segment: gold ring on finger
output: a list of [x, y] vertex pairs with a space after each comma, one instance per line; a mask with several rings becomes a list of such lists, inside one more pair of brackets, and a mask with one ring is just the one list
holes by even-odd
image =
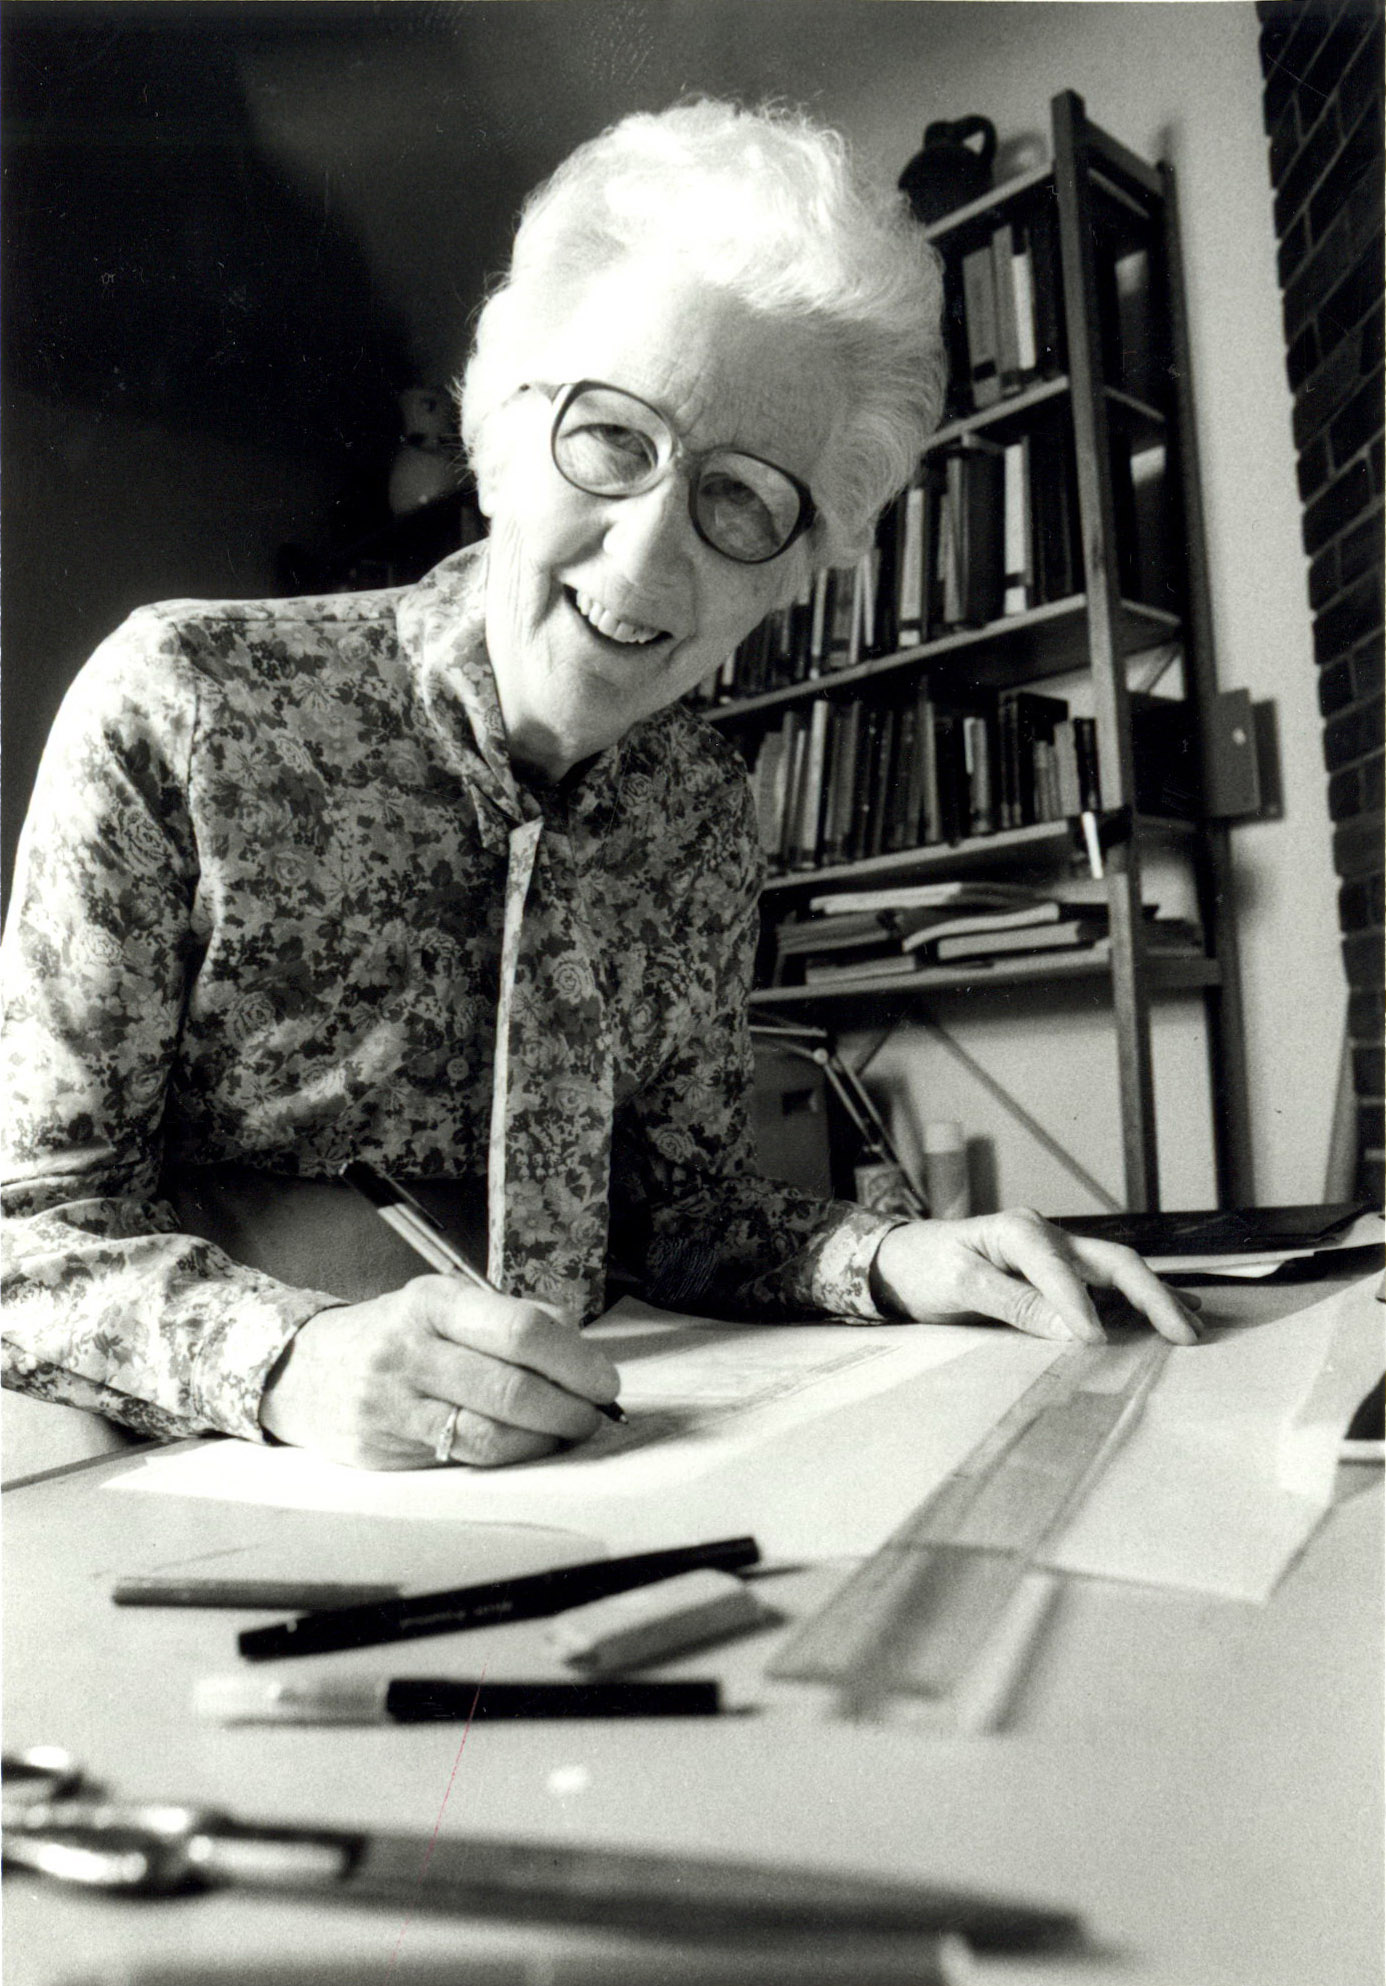
[[459, 1403], [450, 1408], [441, 1427], [434, 1451], [437, 1463], [445, 1465], [452, 1461], [452, 1449], [462, 1408]]

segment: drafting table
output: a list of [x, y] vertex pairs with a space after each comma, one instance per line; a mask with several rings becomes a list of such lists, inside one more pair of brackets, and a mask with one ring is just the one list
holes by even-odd
[[[322, 1578], [387, 1579], [438, 1587], [481, 1575], [482, 1548], [446, 1527], [103, 1493], [102, 1485], [139, 1460], [113, 1457], [55, 1473], [4, 1495], [7, 1745], [62, 1744], [127, 1797], [196, 1799], [240, 1814], [312, 1823], [504, 1834], [765, 1858], [921, 1878], [1077, 1908], [1092, 1936], [1081, 1957], [978, 1962], [969, 1977], [1019, 1986], [1370, 1986], [1381, 1974], [1382, 1508], [1380, 1469], [1343, 1466], [1334, 1508], [1265, 1608], [1098, 1580], [1070, 1579], [1006, 1728], [965, 1738], [830, 1720], [812, 1691], [765, 1680], [782, 1629], [773, 1626], [655, 1672], [716, 1675], [749, 1713], [667, 1724], [496, 1725], [472, 1730], [460, 1758], [457, 1726], [226, 1729], [193, 1721], [187, 1705], [195, 1678], [235, 1668], [234, 1629], [265, 1617], [113, 1608], [107, 1596], [113, 1577], [153, 1558], [250, 1573], [281, 1561], [286, 1539], [312, 1547]], [[76, 1982], [377, 1982], [502, 1981], [506, 1954], [558, 1954], [552, 1979], [679, 1986], [677, 1954], [643, 1960], [640, 1945], [229, 1895], [140, 1905], [80, 1895], [13, 1874], [4, 1880], [5, 1986], [76, 1986]], [[562, 1674], [537, 1622], [375, 1651], [380, 1673]], [[1211, 1315], [1265, 1320], [1308, 1305], [1329, 1284], [1207, 1290]], [[790, 1620], [826, 1600], [848, 1568], [822, 1563], [767, 1579], [759, 1590]], [[543, 1534], [515, 1535], [505, 1573], [545, 1563]]]

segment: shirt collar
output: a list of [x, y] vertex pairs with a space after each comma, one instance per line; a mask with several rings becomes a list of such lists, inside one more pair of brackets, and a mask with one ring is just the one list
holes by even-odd
[[[396, 612], [401, 649], [414, 670], [424, 708], [454, 769], [508, 826], [536, 816], [541, 806], [529, 787], [517, 781], [508, 752], [505, 728], [485, 639], [485, 603], [488, 547], [484, 541], [449, 556], [419, 581], [402, 591]], [[623, 739], [570, 774], [561, 784], [571, 811], [599, 831], [616, 803], [628, 739]]]

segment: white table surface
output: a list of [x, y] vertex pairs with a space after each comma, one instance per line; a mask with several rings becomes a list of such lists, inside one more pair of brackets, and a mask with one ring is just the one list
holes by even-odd
[[[1266, 1608], [1102, 1581], [1069, 1579], [1005, 1727], [982, 1737], [938, 1736], [911, 1724], [855, 1725], [830, 1716], [820, 1692], [764, 1678], [783, 1628], [773, 1626], [651, 1673], [718, 1675], [743, 1714], [677, 1722], [508, 1725], [460, 1727], [222, 1728], [193, 1720], [187, 1705], [195, 1678], [235, 1668], [234, 1633], [265, 1615], [114, 1608], [107, 1593], [115, 1576], [175, 1566], [202, 1573], [395, 1580], [424, 1589], [484, 1575], [493, 1533], [101, 1493], [104, 1481], [138, 1462], [120, 1457], [28, 1483], [4, 1495], [6, 1749], [59, 1743], [127, 1798], [178, 1798], [281, 1821], [537, 1838], [749, 1857], [929, 1880], [1079, 1909], [1090, 1932], [1086, 1950], [1068, 1957], [976, 1961], [968, 1977], [1038, 1986], [1371, 1986], [1382, 1979], [1382, 1502], [1380, 1469], [1340, 1468], [1337, 1503]], [[137, 1904], [68, 1893], [24, 1875], [4, 1880], [4, 1986], [184, 1986], [193, 1981], [352, 1985], [669, 1986], [704, 1976], [678, 1948], [231, 1895]], [[563, 1674], [537, 1622], [313, 1659], [326, 1669], [488, 1676]], [[771, 1576], [759, 1588], [789, 1620], [825, 1599], [847, 1568], [839, 1562]], [[1206, 1292], [1213, 1315], [1278, 1316], [1325, 1293], [1322, 1286]], [[731, 1959], [726, 1981], [795, 1981], [765, 1958], [760, 1969]], [[525, 1541], [535, 1568], [546, 1562], [542, 1533]], [[515, 1535], [503, 1541], [505, 1571], [518, 1568]], [[865, 1986], [865, 1956], [843, 1986]]]

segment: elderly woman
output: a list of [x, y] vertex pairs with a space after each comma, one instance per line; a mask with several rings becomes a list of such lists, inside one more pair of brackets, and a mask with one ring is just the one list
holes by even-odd
[[[1093, 1339], [1101, 1329], [1087, 1285], [1116, 1288], [1170, 1340], [1194, 1336], [1189, 1315], [1129, 1250], [1064, 1238], [1030, 1213], [902, 1224], [757, 1178], [748, 1136], [746, 999], [761, 870], [749, 788], [735, 753], [680, 700], [819, 565], [852, 558], [911, 469], [938, 411], [942, 368], [936, 259], [898, 207], [855, 184], [836, 138], [795, 117], [702, 103], [630, 118], [572, 156], [526, 206], [509, 275], [484, 306], [462, 388], [463, 427], [491, 535], [408, 588], [316, 600], [166, 604], [136, 613], [97, 653], [64, 703], [33, 800], [8, 943], [12, 1126], [5, 1383], [165, 1437], [207, 1430], [292, 1442], [362, 1467], [513, 1463], [589, 1435], [618, 1375], [578, 1327], [601, 1311], [613, 1278], [667, 1304], [728, 1316], [943, 1320], [982, 1314], [1042, 1336]], [[494, 1292], [428, 1273], [336, 1179], [360, 1157], [423, 1191], [463, 1245], [484, 1249]]]

